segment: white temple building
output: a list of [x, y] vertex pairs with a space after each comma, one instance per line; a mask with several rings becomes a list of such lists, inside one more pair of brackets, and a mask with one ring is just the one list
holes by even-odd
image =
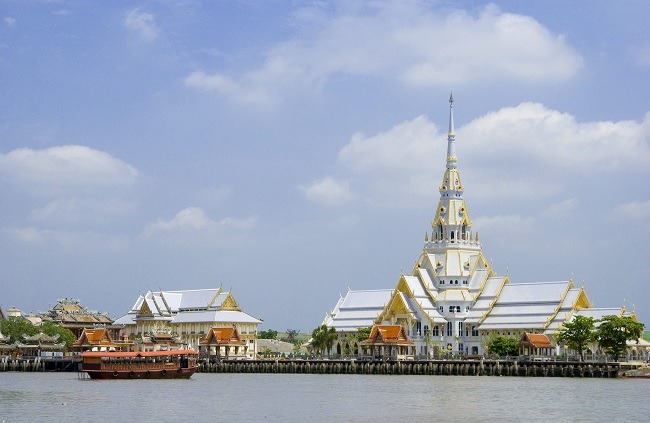
[[446, 166], [439, 190], [440, 196], [430, 230], [426, 232], [423, 248], [410, 273], [400, 275], [394, 290], [348, 291], [322, 323], [336, 328], [339, 338], [333, 350], [340, 353], [360, 327], [379, 325], [401, 325], [414, 343], [416, 356], [430, 356], [436, 348], [456, 354], [475, 355], [486, 353], [486, 340], [495, 335], [521, 338], [525, 333], [546, 334], [555, 347], [553, 335], [562, 325], [578, 314], [599, 318], [605, 315], [634, 316], [623, 308], [594, 309], [583, 287], [576, 287], [572, 280], [547, 282], [511, 283], [508, 276], [498, 276], [483, 253], [478, 233], [473, 230], [469, 209], [463, 197], [464, 188], [457, 165], [454, 128], [453, 97], [450, 97], [450, 108]]
[[190, 348], [198, 350], [201, 343], [213, 329], [224, 328], [236, 328], [239, 337], [245, 344], [246, 358], [255, 358], [257, 347], [257, 327], [263, 321], [242, 311], [231, 292], [217, 288], [174, 291], [149, 291], [145, 294], [138, 297], [130, 311], [115, 321], [113, 326], [122, 326], [121, 335], [134, 339], [148, 338], [160, 333], [166, 333], [175, 337]]

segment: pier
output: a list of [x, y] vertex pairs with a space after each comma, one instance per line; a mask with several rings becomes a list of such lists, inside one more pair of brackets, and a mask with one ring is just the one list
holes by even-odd
[[613, 362], [606, 363], [600, 362], [531, 362], [512, 360], [416, 360], [394, 361], [322, 360], [300, 360], [285, 359], [281, 360], [224, 360], [213, 363], [205, 362], [201, 364], [198, 371], [205, 373], [286, 373], [309, 374], [358, 374], [381, 375], [443, 375], [466, 376], [507, 376], [617, 378], [621, 369], [621, 364]]
[[63, 358], [42, 358], [38, 357], [34, 358], [16, 358], [2, 357], [0, 360], [0, 372], [16, 371], [31, 372], [50, 372], [57, 371], [64, 372], [68, 371], [72, 372], [78, 370], [78, 364], [82, 361], [78, 358], [67, 357]]
[[[542, 361], [496, 360], [492, 359], [402, 360], [353, 360], [349, 359], [317, 360], [285, 359], [265, 360], [222, 360], [215, 362], [202, 361], [199, 366], [198, 373], [271, 373], [397, 375], [505, 376], [538, 377], [616, 378], [621, 377], [632, 377], [641, 364], [633, 363], [602, 362]], [[57, 358], [11, 358], [3, 357], [0, 361], [0, 372], [78, 372], [80, 359], [75, 357]]]

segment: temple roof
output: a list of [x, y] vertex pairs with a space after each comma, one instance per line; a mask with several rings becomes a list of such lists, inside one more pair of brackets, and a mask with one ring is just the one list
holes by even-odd
[[363, 341], [361, 344], [371, 346], [376, 345], [380, 346], [387, 345], [393, 345], [406, 346], [413, 345], [413, 342], [407, 338], [404, 328], [400, 325], [377, 325], [372, 328], [369, 338]]
[[355, 331], [359, 328], [372, 327], [374, 320], [384, 308], [390, 299], [393, 290], [389, 289], [380, 289], [378, 290], [349, 290], [344, 297], [340, 298], [332, 312], [324, 319], [323, 323], [329, 327], [333, 327], [338, 331]]
[[547, 336], [543, 334], [525, 333], [522, 337], [521, 341], [530, 345], [535, 348], [554, 348]]

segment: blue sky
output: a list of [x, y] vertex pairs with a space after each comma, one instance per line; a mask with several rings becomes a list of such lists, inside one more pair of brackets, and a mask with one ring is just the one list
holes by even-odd
[[14, 305], [28, 313], [50, 308], [58, 298], [75, 297], [88, 307], [119, 317], [148, 289], [230, 288], [245, 311], [266, 321], [263, 328], [312, 330], [348, 289], [394, 288], [401, 272], [410, 272], [431, 222], [444, 169], [449, 94], [453, 89], [458, 163], [469, 211], [485, 252], [499, 274], [508, 273], [512, 283], [574, 279], [597, 307], [634, 307], [639, 318], [649, 324], [650, 154], [650, 6], [644, 1], [453, 2], [195, 1], [119, 2], [39, 1], [0, 1], [0, 305], [5, 309]]

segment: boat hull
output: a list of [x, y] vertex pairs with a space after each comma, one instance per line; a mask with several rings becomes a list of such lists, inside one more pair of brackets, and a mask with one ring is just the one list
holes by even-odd
[[151, 369], [147, 370], [143, 369], [123, 370], [83, 370], [88, 374], [91, 379], [188, 379], [195, 373], [198, 367], [194, 367], [167, 369]]

